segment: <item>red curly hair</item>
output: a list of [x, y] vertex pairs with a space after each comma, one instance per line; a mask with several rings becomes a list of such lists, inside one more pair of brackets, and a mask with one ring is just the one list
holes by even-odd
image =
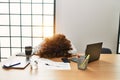
[[41, 45], [41, 47], [38, 52], [38, 55], [41, 57], [48, 58], [63, 57], [68, 57], [72, 55], [67, 51], [72, 50], [71, 46], [70, 42], [71, 44], [70, 40], [69, 40], [64, 36], [66, 35], [61, 34], [57, 34], [53, 36], [45, 39]]

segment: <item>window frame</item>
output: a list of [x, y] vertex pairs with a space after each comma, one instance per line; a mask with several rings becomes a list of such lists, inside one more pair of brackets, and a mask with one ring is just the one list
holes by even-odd
[[[8, 58], [9, 57], [6, 57], [2, 56], [2, 50], [6, 48], [9, 48], [10, 52], [11, 53], [7, 55], [12, 56], [13, 54], [12, 48], [13, 49], [20, 49], [20, 52], [24, 52], [24, 50], [25, 46], [21, 46], [23, 45], [22, 39], [28, 38], [26, 40], [28, 39], [31, 40], [31, 45], [29, 46], [33, 46], [34, 45], [33, 43], [35, 38], [38, 39], [42, 39], [42, 41], [45, 37], [44, 30], [42, 30], [42, 35], [41, 37], [35, 36], [33, 36], [33, 29], [35, 28], [39, 28], [41, 27], [42, 29], [47, 27], [51, 27], [53, 31], [52, 30], [53, 34], [52, 35], [56, 34], [55, 33], [56, 23], [56, 0], [52, 0], [55, 2], [51, 3], [46, 3], [46, 2], [44, 3], [45, 0], [41, 0], [42, 2], [43, 3], [31, 2], [34, 0], [32, 0], [29, 2], [21, 2], [23, 0], [20, 0], [20, 2], [14, 2], [10, 2], [10, 0], [4, 2], [4, 0], [2, 1], [0, 1], [0, 4], [8, 4], [8, 8], [9, 12], [7, 13], [0, 13], [0, 17], [1, 16], [7, 15], [9, 18], [9, 24], [5, 25], [7, 24], [0, 24], [0, 28], [2, 25], [4, 28], [7, 27], [5, 28], [9, 27], [9, 32], [8, 36], [1, 36], [0, 34], [0, 39], [7, 37], [9, 38], [10, 43], [8, 47], [6, 45], [5, 47], [0, 44], [1, 45], [0, 48], [0, 61]], [[32, 14], [33, 8], [33, 3], [34, 5], [37, 4], [39, 5], [40, 4], [42, 5], [42, 14]], [[44, 11], [44, 5], [46, 5], [47, 4], [52, 4], [53, 6], [53, 13], [52, 15], [50, 14], [45, 14], [43, 13]], [[52, 16], [53, 19], [53, 23], [52, 24], [54, 25], [50, 26], [47, 26], [43, 25], [44, 24], [43, 20], [44, 22], [44, 17], [47, 16]], [[42, 18], [42, 25], [37, 25], [33, 25], [33, 16], [37, 15], [36, 16], [42, 15], [41, 16]], [[16, 14], [12, 12], [10, 12], [11, 4], [15, 4], [14, 5], [19, 4], [20, 6], [19, 5], [20, 9], [20, 13], [18, 14]], [[31, 10], [28, 12], [31, 12], [31, 14], [26, 13], [24, 14], [22, 14], [22, 9], [21, 11], [22, 7], [22, 4], [27, 4], [31, 5]], [[28, 23], [31, 21], [31, 23], [30, 23], [31, 25], [22, 25], [22, 18], [24, 15], [27, 16], [25, 15], [30, 15], [31, 17], [31, 19]], [[30, 28], [31, 32], [31, 34], [30, 34], [31, 36], [24, 36], [22, 35], [22, 31], [23, 29], [21, 28]], [[13, 28], [17, 30], [18, 27], [20, 30], [18, 34], [20, 34], [19, 36], [15, 35], [13, 31], [12, 31], [12, 27]], [[13, 21], [17, 20], [15, 19], [14, 18], [17, 18], [15, 17], [12, 16], [18, 16], [20, 17], [18, 17], [19, 21], [14, 23], [14, 22], [12, 23], [12, 18], [13, 17], [13, 20]], [[19, 40], [20, 46], [18, 46], [16, 47], [14, 43], [16, 42], [14, 41], [18, 41]], [[16, 25], [17, 23], [21, 25]], [[13, 35], [15, 36], [12, 36], [12, 32], [13, 32]], [[26, 9], [28, 7], [27, 5]], [[17, 38], [21, 38], [19, 39], [17, 39]], [[1, 44], [1, 39], [0, 42]], [[13, 5], [11, 6], [13, 7]], [[19, 12], [18, 10], [17, 12]], [[15, 38], [16, 38], [15, 40], [14, 38]], [[27, 44], [26, 46], [28, 46]], [[5, 53], [7, 53], [6, 51]]]

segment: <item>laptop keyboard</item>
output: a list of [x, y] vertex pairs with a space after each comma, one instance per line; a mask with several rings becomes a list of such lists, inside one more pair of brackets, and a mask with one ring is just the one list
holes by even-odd
[[[79, 58], [74, 57], [70, 59], [72, 61], [77, 63]], [[80, 56], [80, 59], [85, 59], [85, 56]]]
[[70, 59], [70, 60], [74, 62], [78, 62], [78, 58], [74, 57]]

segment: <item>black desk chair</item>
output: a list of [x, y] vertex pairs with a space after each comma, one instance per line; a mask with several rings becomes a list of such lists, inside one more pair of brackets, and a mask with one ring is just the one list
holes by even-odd
[[101, 54], [112, 54], [112, 53], [111, 49], [107, 48], [102, 48], [101, 50]]

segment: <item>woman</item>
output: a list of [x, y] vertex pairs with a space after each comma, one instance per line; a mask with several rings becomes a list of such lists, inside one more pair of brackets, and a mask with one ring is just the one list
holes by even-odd
[[73, 54], [77, 52], [75, 48], [71, 43], [71, 41], [67, 39], [65, 35], [61, 34], [57, 34], [53, 36], [45, 39], [40, 46], [40, 47], [37, 53], [40, 57], [47, 58], [64, 57], [69, 57]]

